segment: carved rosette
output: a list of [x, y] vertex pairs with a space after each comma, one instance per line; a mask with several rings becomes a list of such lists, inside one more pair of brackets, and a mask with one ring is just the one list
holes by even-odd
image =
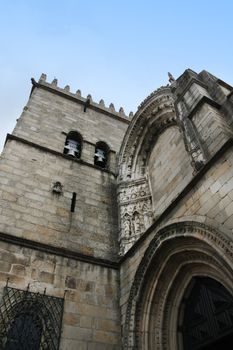
[[130, 248], [146, 230], [152, 223], [152, 204], [150, 191], [146, 180], [144, 178], [143, 181], [139, 181], [131, 183], [125, 184], [120, 185], [118, 195], [120, 218], [120, 232], [119, 236], [120, 248], [120, 255], [124, 255]]

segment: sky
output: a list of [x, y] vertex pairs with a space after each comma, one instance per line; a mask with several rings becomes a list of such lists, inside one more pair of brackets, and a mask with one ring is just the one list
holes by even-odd
[[167, 71], [171, 72], [175, 78], [182, 74], [185, 69], [190, 68], [197, 72], [205, 69], [233, 86], [233, 45], [232, 41], [233, 25], [232, 15], [233, 11], [233, 0], [168, 0], [164, 1], [150, 0], [44, 0], [37, 1], [30, 0], [0, 0], [0, 140], [0, 151], [3, 146], [6, 134], [11, 132], [27, 101], [31, 90], [31, 76], [38, 80], [42, 72], [46, 74], [49, 82], [57, 77], [59, 88], [69, 84], [72, 91], [81, 90], [84, 97], [90, 94], [95, 102], [104, 99], [106, 105], [114, 103], [116, 110], [123, 106], [127, 115], [132, 109], [134, 113], [143, 99], [157, 88], [168, 83]]

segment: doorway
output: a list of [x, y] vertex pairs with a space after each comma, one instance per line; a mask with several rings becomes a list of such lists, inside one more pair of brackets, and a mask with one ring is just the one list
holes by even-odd
[[188, 295], [186, 294], [183, 300], [184, 311], [182, 331], [183, 339], [183, 346], [184, 350], [233, 350], [233, 297], [223, 285], [213, 279], [205, 277], [197, 277], [191, 282], [191, 286], [187, 289], [189, 290]]

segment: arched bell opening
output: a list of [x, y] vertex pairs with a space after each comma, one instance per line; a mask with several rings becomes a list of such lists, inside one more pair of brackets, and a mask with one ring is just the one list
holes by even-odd
[[102, 168], [107, 168], [108, 164], [108, 161], [109, 147], [105, 142], [101, 141], [99, 142], [97, 142], [95, 147], [94, 164]]
[[82, 141], [83, 143], [82, 137], [78, 132], [74, 131], [70, 131], [68, 134], [66, 139], [64, 148], [63, 153], [71, 157], [79, 159], [80, 157], [81, 159], [82, 145]]

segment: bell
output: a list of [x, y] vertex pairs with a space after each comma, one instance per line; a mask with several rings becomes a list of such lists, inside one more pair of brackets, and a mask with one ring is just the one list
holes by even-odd
[[106, 158], [106, 156], [104, 150], [100, 149], [97, 148], [95, 154], [95, 162], [96, 164], [101, 166], [105, 166]]
[[78, 146], [79, 148], [79, 144], [78, 142], [74, 140], [69, 139], [68, 138], [67, 143], [64, 148], [66, 151], [65, 153], [70, 156], [74, 157], [78, 157], [79, 155], [79, 151]]

